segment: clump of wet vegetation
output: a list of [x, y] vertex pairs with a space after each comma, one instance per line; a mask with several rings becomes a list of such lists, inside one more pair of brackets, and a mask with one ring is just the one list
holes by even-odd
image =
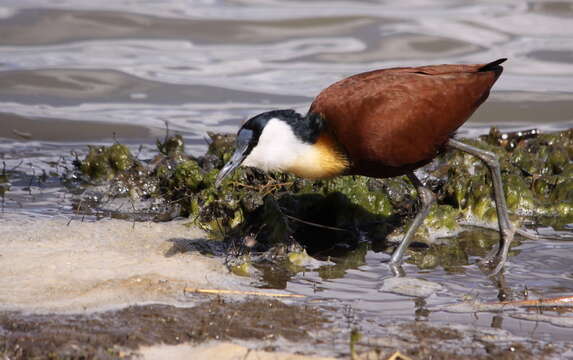
[[[137, 220], [167, 220], [181, 216], [188, 217], [190, 224], [206, 230], [214, 240], [223, 240], [228, 250], [230, 267], [240, 274], [252, 273], [248, 262], [255, 259], [258, 264], [283, 262], [293, 273], [309, 264], [298, 265], [289, 254], [303, 254], [303, 248], [315, 258], [334, 261], [351, 267], [364, 261], [365, 247], [378, 251], [392, 252], [392, 240], [399, 240], [417, 210], [418, 203], [416, 191], [407, 178], [377, 179], [355, 176], [341, 177], [329, 180], [311, 181], [280, 173], [267, 174], [252, 168], [239, 168], [219, 188], [215, 188], [216, 175], [234, 151], [234, 135], [210, 134], [211, 142], [204, 156], [195, 157], [185, 154], [183, 139], [177, 135], [157, 142], [158, 153], [152, 160], [140, 161], [123, 145], [91, 147], [84, 159], [77, 158], [72, 182], [79, 195], [76, 207], [77, 213], [100, 214]], [[528, 220], [533, 225], [551, 225], [558, 228], [573, 220], [573, 129], [549, 134], [540, 134], [535, 131], [503, 134], [493, 127], [489, 134], [476, 139], [462, 139], [468, 144], [493, 152], [499, 156], [508, 205], [514, 221]], [[454, 267], [467, 264], [469, 255], [483, 255], [497, 240], [485, 241], [481, 239], [453, 242], [436, 241], [436, 236], [450, 236], [460, 231], [460, 221], [495, 226], [496, 216], [491, 180], [487, 167], [479, 159], [460, 151], [448, 151], [422, 170], [426, 183], [438, 195], [438, 201], [416, 236], [418, 245], [411, 260], [422, 267]], [[109, 200], [118, 201], [123, 210], [109, 210]]]
[[[489, 134], [478, 139], [466, 139], [465, 142], [495, 153], [499, 157], [502, 170], [503, 183], [509, 209], [515, 215], [554, 217], [557, 218], [570, 217], [573, 213], [573, 129], [557, 133], [532, 135], [526, 132], [527, 136], [520, 138], [516, 133], [502, 134], [495, 127]], [[445, 159], [450, 165], [448, 169], [448, 182], [444, 194], [453, 205], [470, 213], [478, 219], [492, 222], [496, 217], [492, 199], [489, 195], [491, 187], [491, 181], [485, 165], [467, 154], [456, 152], [446, 153]]]

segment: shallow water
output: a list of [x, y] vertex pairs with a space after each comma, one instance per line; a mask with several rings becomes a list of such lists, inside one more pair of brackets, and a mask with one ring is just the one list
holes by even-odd
[[[517, 318], [522, 314], [532, 313], [531, 309], [478, 312], [469, 306], [463, 313], [449, 308], [452, 304], [480, 302], [498, 302], [501, 294], [516, 299], [523, 299], [523, 292], [527, 291], [530, 298], [549, 298], [573, 294], [573, 267], [570, 254], [573, 250], [573, 243], [562, 241], [523, 241], [520, 245], [512, 247], [512, 255], [501, 279], [494, 279], [481, 272], [476, 263], [481, 258], [469, 255], [470, 265], [450, 267], [442, 265], [432, 269], [422, 269], [407, 263], [404, 268], [409, 278], [425, 280], [442, 286], [429, 297], [407, 296], [381, 290], [385, 282], [394, 276], [384, 263], [390, 257], [386, 254], [369, 251], [365, 254], [362, 265], [347, 269], [342, 276], [333, 271], [337, 267], [332, 267], [330, 272], [325, 268], [299, 274], [289, 281], [287, 289], [296, 293], [301, 293], [321, 299], [332, 299], [351, 309], [354, 315], [380, 326], [388, 321], [409, 320], [448, 322], [509, 330], [516, 335], [541, 340], [570, 340], [573, 335], [573, 316], [569, 313], [561, 313], [554, 310], [544, 311], [549, 315], [568, 319], [568, 324], [560, 327], [539, 321], [527, 321]], [[497, 238], [495, 232], [471, 231], [458, 235], [457, 241], [473, 236]], [[376, 334], [376, 326], [364, 326], [365, 333]], [[421, 287], [414, 285], [414, 292]]]
[[[75, 155], [85, 153], [87, 144], [127, 143], [142, 159], [150, 156], [156, 138], [164, 136], [167, 123], [171, 132], [181, 133], [190, 145], [186, 151], [197, 154], [205, 150], [206, 131], [233, 131], [249, 116], [273, 108], [294, 108], [303, 112], [319, 90], [344, 76], [376, 68], [436, 63], [478, 63], [508, 56], [504, 72], [487, 101], [459, 132], [468, 136], [486, 132], [492, 124], [505, 129], [539, 128], [546, 131], [573, 127], [573, 2], [567, 1], [407, 1], [230, 1], [208, 0], [147, 2], [142, 0], [112, 2], [7, 0], [0, 3], [0, 158], [6, 168], [18, 171], [9, 179], [10, 189], [2, 199], [0, 225], [20, 221], [42, 221], [55, 215], [73, 217], [71, 198], [55, 176]], [[573, 242], [563, 237], [563, 241], [521, 241], [510, 260], [502, 287], [480, 272], [475, 263], [480, 257], [470, 253], [470, 264], [447, 270], [442, 266], [423, 270], [408, 264], [405, 271], [412, 277], [439, 283], [444, 287], [426, 300], [379, 291], [390, 271], [381, 263], [388, 255], [367, 250], [346, 270], [339, 267], [297, 274], [285, 284], [289, 291], [310, 295], [326, 303], [339, 305], [371, 325], [362, 325], [365, 332], [375, 332], [378, 325], [397, 318], [443, 321], [508, 329], [517, 334], [538, 339], [573, 339], [573, 327], [559, 327], [543, 322], [520, 319], [513, 312], [487, 313], [452, 313], [438, 307], [469, 297], [495, 302], [501, 290], [518, 293], [527, 287], [530, 297], [573, 296]], [[41, 255], [36, 261], [48, 263], [59, 259]], [[8, 241], [5, 234], [0, 236], [2, 247]], [[481, 236], [497, 236], [493, 232]]]

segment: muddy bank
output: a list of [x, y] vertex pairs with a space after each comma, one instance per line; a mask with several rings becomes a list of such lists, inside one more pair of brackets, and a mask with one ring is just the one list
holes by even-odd
[[292, 360], [350, 358], [357, 360], [421, 359], [452, 360], [462, 359], [475, 360], [498, 359], [510, 360], [525, 359], [555, 359], [573, 354], [571, 350], [558, 345], [531, 342], [499, 330], [489, 330], [447, 325], [431, 325], [418, 322], [408, 322], [388, 326], [388, 337], [366, 338], [358, 332], [352, 332], [348, 339], [347, 350], [329, 358], [281, 352], [269, 352], [263, 349], [254, 347], [252, 343], [240, 344], [212, 342], [196, 346], [190, 344], [174, 345], [159, 345], [141, 348], [140, 352], [144, 359], [155, 359], [165, 357], [176, 360], [194, 357], [200, 359], [272, 359], [277, 360], [287, 359]]
[[120, 310], [88, 314], [61, 315], [51, 314], [24, 314], [16, 312], [0, 312], [0, 355], [12, 359], [46, 358], [55, 359], [124, 359], [141, 358], [147, 359], [168, 358], [172, 359], [209, 358], [234, 359], [238, 357], [245, 359], [309, 359], [326, 356], [362, 359], [387, 359], [397, 351], [416, 359], [550, 359], [573, 354], [571, 346], [539, 342], [516, 336], [499, 329], [482, 329], [463, 325], [431, 324], [420, 322], [389, 323], [382, 330], [385, 335], [373, 337], [350, 328], [338, 328], [339, 324], [332, 323], [324, 312], [310, 305], [288, 305], [275, 300], [252, 299], [242, 302], [234, 302], [217, 298], [191, 308], [182, 308], [160, 304], [128, 307]]
[[139, 347], [157, 344], [168, 344], [197, 343], [209, 340], [245, 339], [270, 341], [282, 338], [291, 341], [309, 340], [309, 331], [318, 330], [327, 320], [316, 310], [309, 307], [287, 305], [275, 300], [254, 300], [243, 302], [228, 302], [219, 298], [191, 308], [183, 308], [166, 305], [131, 306], [121, 310], [90, 314], [61, 315], [47, 314], [26, 315], [15, 312], [0, 312], [0, 328], [2, 332], [0, 339], [0, 355], [12, 359], [47, 358], [91, 358], [104, 359], [131, 358], [136, 354]]

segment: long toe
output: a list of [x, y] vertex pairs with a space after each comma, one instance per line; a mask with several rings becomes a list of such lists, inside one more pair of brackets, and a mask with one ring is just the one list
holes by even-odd
[[507, 253], [504, 254], [498, 253], [491, 258], [488, 256], [482, 260], [479, 264], [480, 270], [489, 276], [494, 276], [498, 274], [503, 268], [506, 262], [507, 258]]
[[502, 233], [502, 238], [498, 246], [493, 249], [484, 259], [480, 264], [480, 268], [491, 276], [495, 275], [501, 271], [506, 262], [512, 241], [517, 230], [514, 226], [509, 231]]
[[486, 266], [491, 263], [494, 262], [499, 253], [500, 253], [499, 248], [499, 244], [496, 244], [488, 253], [487, 255], [482, 258], [479, 262], [480, 265], [482, 265]]
[[405, 271], [400, 263], [389, 262], [388, 264], [389, 268], [392, 273], [394, 277], [405, 277], [406, 275]]
[[[528, 239], [535, 240], [549, 239], [552, 237], [548, 236], [543, 236], [533, 232], [533, 231], [525, 229], [519, 228], [518, 227], [515, 231], [518, 235], [522, 236]], [[559, 239], [559, 236], [554, 238]]]

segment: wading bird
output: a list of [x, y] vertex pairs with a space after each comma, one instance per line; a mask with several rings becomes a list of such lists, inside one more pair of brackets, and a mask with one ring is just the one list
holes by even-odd
[[494, 194], [501, 237], [498, 248], [490, 253], [485, 260], [497, 273], [505, 262], [515, 229], [509, 220], [498, 160], [494, 154], [465, 144], [453, 139], [455, 132], [487, 98], [492, 87], [503, 71], [501, 64], [507, 59], [500, 59], [486, 64], [462, 65], [442, 65], [380, 69], [351, 76], [335, 83], [323, 90], [314, 100], [307, 114], [303, 116], [292, 110], [278, 110], [266, 112], [251, 118], [239, 128], [234, 155], [217, 176], [216, 186], [239, 165], [256, 167], [265, 171], [285, 171], [308, 179], [323, 179], [345, 175], [360, 175], [377, 178], [385, 178], [406, 175], [417, 189], [422, 206], [390, 261], [390, 265], [399, 266], [415, 232], [429, 212], [431, 206], [436, 200], [435, 196], [414, 174], [414, 170], [429, 163], [439, 154], [449, 148], [464, 151], [477, 157], [486, 163], [493, 179]]

